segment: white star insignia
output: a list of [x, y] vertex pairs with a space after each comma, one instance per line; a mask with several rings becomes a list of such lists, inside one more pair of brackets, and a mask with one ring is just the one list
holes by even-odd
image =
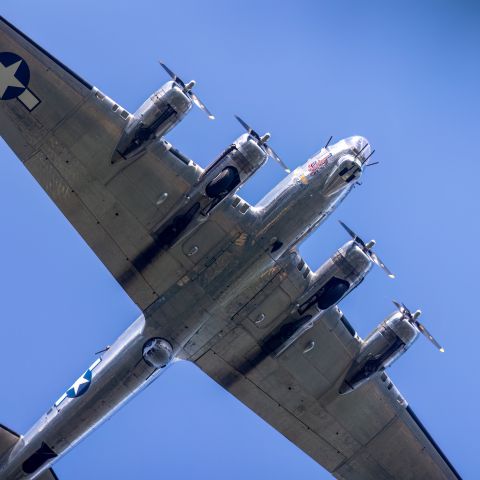
[[76, 397], [82, 385], [90, 383], [91, 382], [82, 376], [72, 385], [71, 390], [72, 388]]
[[0, 63], [0, 98], [2, 98], [8, 88], [11, 87], [26, 88], [15, 76], [16, 73], [22, 62], [20, 59], [19, 61], [7, 67]]

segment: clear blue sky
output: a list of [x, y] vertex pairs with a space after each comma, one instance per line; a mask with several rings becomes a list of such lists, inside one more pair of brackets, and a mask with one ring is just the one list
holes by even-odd
[[[480, 465], [478, 398], [478, 240], [480, 232], [478, 208], [480, 29], [480, 7], [476, 1], [442, 0], [396, 2], [374, 1], [181, 1], [33, 1], [3, 0], [0, 13], [81, 75], [132, 112], [168, 78], [156, 63], [159, 57], [186, 78], [198, 80], [197, 92], [218, 118], [210, 123], [200, 111], [194, 111], [168, 138], [204, 167], [242, 131], [232, 117], [238, 113], [259, 130], [272, 132], [272, 145], [290, 166], [296, 166], [321, 147], [331, 134], [335, 139], [356, 134], [366, 135], [376, 149], [381, 165], [367, 170], [364, 180], [328, 222], [300, 248], [314, 270], [347, 239], [335, 220], [341, 218], [366, 238], [378, 240], [377, 251], [399, 278], [393, 282], [377, 270], [340, 306], [363, 337], [392, 310], [392, 297], [424, 310], [424, 323], [447, 349], [443, 355], [422, 339], [390, 369], [392, 378], [453, 463], [466, 478], [477, 478]], [[0, 247], [2, 254], [0, 360], [2, 367], [0, 422], [23, 433], [93, 361], [95, 352], [111, 342], [140, 314], [134, 305], [2, 141], [0, 144]], [[176, 365], [55, 466], [60, 479], [204, 478], [215, 479], [275, 478], [279, 480], [331, 478], [324, 470], [189, 363]], [[282, 171], [270, 162], [242, 192], [253, 203], [281, 179]]]

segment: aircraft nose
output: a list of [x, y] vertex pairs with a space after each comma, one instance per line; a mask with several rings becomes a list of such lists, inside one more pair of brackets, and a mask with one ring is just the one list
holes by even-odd
[[352, 149], [354, 156], [360, 160], [362, 164], [366, 161], [364, 160], [369, 157], [372, 151], [371, 147], [368, 141], [365, 137], [361, 136], [353, 136], [348, 139]]
[[[324, 195], [329, 196], [341, 190], [345, 190], [348, 185], [352, 185], [360, 176], [362, 172], [362, 164], [360, 158], [361, 153], [356, 159], [350, 154], [341, 157], [332, 170], [323, 187], [323, 191]], [[348, 153], [354, 153], [351, 149]]]

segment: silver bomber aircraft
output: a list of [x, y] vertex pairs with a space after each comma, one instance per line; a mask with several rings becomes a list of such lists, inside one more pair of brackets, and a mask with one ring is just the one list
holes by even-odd
[[[0, 426], [0, 479], [56, 479], [51, 465], [176, 360], [191, 361], [335, 476], [342, 479], [456, 479], [459, 475], [417, 417], [385, 371], [422, 333], [441, 349], [418, 319], [419, 314], [401, 304], [363, 341], [336, 305], [366, 277], [374, 262], [393, 276], [372, 250], [374, 241], [366, 243], [344, 224], [352, 239], [336, 251], [316, 272], [312, 272], [298, 253], [296, 246], [336, 208], [356, 184], [372, 152], [366, 138], [354, 136], [325, 147], [291, 173], [267, 143], [269, 134], [261, 136], [239, 119], [247, 132], [234, 141], [205, 171], [166, 140], [164, 135], [180, 122], [194, 104], [213, 117], [193, 91], [194, 82], [185, 83], [163, 64], [171, 79], [132, 114], [74, 73], [0, 16], [0, 134], [136, 304], [144, 313], [79, 377], [24, 436]], [[235, 193], [265, 162], [269, 156], [280, 162], [288, 174], [258, 205], [251, 206]]]

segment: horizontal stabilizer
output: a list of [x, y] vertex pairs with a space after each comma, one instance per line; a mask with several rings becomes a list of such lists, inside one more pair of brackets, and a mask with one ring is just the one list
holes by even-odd
[[20, 438], [20, 435], [6, 427], [0, 424], [0, 461], [3, 456], [8, 453], [8, 452], [17, 442]]
[[[20, 435], [1, 424], [0, 425], [0, 464], [2, 461], [2, 457], [7, 454], [20, 439]], [[58, 478], [51, 467], [45, 471], [37, 477], [37, 480], [58, 480]]]
[[45, 471], [37, 477], [36, 476], [36, 480], [58, 480], [58, 478], [56, 474], [54, 473], [53, 469], [49, 468], [49, 469]]

